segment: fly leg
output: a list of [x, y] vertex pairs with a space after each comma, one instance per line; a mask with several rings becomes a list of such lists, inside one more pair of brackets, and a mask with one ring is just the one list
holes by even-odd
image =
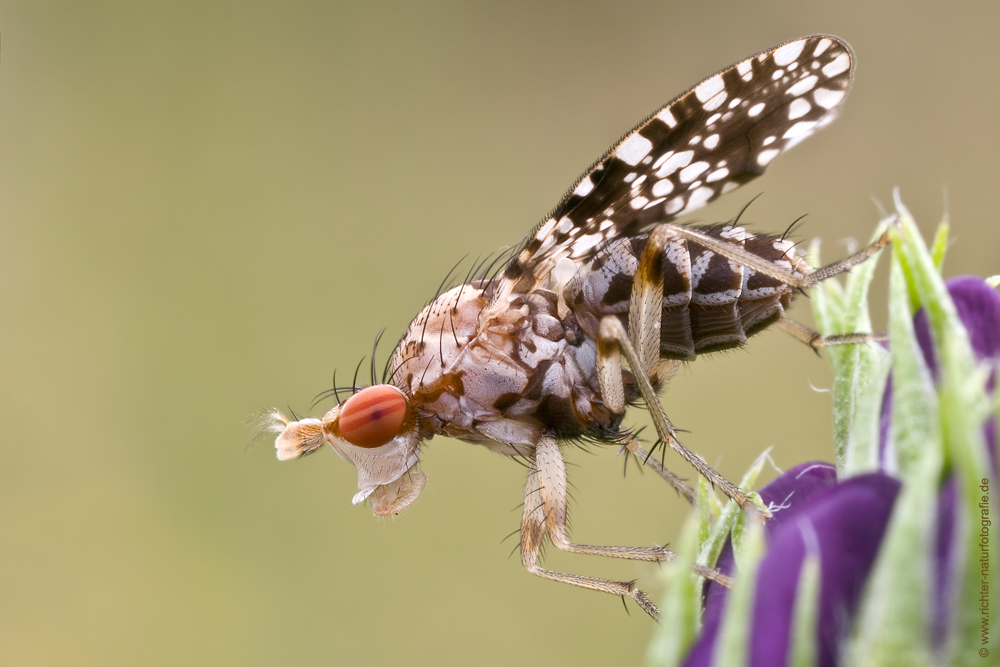
[[705, 461], [681, 444], [656, 395], [653, 382], [659, 383], [660, 360], [659, 351], [662, 309], [664, 249], [666, 242], [680, 230], [687, 232], [688, 228], [665, 224], [654, 229], [642, 254], [633, 284], [629, 310], [629, 334], [616, 316], [608, 315], [601, 320], [598, 339], [597, 354], [598, 376], [605, 405], [616, 414], [622, 413], [625, 407], [621, 360], [621, 353], [625, 354], [642, 397], [651, 415], [659, 439], [679, 453], [703, 476], [741, 506], [746, 511], [766, 519], [770, 518], [770, 513], [755, 506], [747, 495], [708, 465]]
[[[658, 437], [685, 458], [697, 471], [714, 485], [720, 487], [727, 496], [736, 502], [748, 513], [758, 515], [764, 519], [770, 519], [771, 513], [755, 506], [747, 495], [708, 465], [703, 459], [683, 446], [677, 438], [675, 431], [665, 414], [648, 377], [643, 372], [636, 372], [634, 376], [642, 396], [649, 409]], [[602, 373], [598, 370], [606, 405], [609, 393], [614, 393], [615, 389], [623, 394], [623, 391], [618, 350], [623, 351], [632, 368], [641, 368], [639, 358], [620, 321], [614, 316], [607, 316], [601, 321], [598, 347], [598, 366], [618, 366], [617, 378], [610, 378], [611, 372]], [[612, 387], [617, 379], [617, 388]], [[623, 400], [621, 410], [625, 409]]]
[[[673, 560], [677, 555], [663, 547], [636, 547], [580, 545], [569, 541], [566, 535], [567, 497], [567, 485], [564, 461], [555, 438], [544, 435], [536, 446], [533, 454], [526, 485], [521, 532], [521, 560], [526, 569], [539, 576], [584, 588], [632, 598], [653, 618], [658, 618], [659, 612], [644, 592], [637, 588], [633, 582], [621, 581], [563, 573], [545, 569], [538, 565], [538, 558], [544, 538], [547, 534], [554, 546], [567, 552], [654, 562]], [[727, 586], [731, 585], [731, 579], [712, 569], [696, 565], [693, 569], [698, 574]]]
[[[624, 449], [663, 478], [683, 497], [692, 505], [695, 501], [695, 491], [686, 481], [665, 467], [662, 462], [653, 457], [641, 444], [638, 438], [634, 435], [630, 435], [624, 445]], [[680, 363], [674, 360], [663, 360], [656, 369], [657, 378], [661, 386], [669, 380]]]
[[[676, 368], [676, 361], [660, 361], [660, 328], [662, 313], [663, 283], [662, 260], [664, 243], [672, 236], [671, 229], [661, 225], [653, 231], [640, 262], [631, 294], [629, 312], [629, 330], [633, 332], [636, 354], [641, 360], [633, 368], [637, 375], [643, 375], [658, 386], [668, 378]], [[625, 409], [625, 398], [619, 347], [616, 341], [598, 340], [597, 365], [600, 385], [605, 404], [614, 414], [622, 414]], [[649, 465], [684, 497], [690, 502], [694, 502], [695, 492], [685, 481], [650, 456], [636, 438], [632, 437], [625, 445], [626, 450]], [[663, 438], [658, 425], [657, 432]]]
[[824, 335], [794, 320], [783, 316], [777, 323], [778, 327], [801, 342], [817, 350], [823, 347], [842, 345], [860, 344], [870, 342], [876, 342], [888, 340], [888, 332], [853, 333], [834, 335]]
[[557, 572], [540, 567], [537, 562], [545, 535], [550, 534], [549, 523], [560, 523], [564, 526], [566, 489], [564, 467], [561, 480], [552, 480], [550, 474], [543, 474], [542, 469], [551, 467], [539, 464], [539, 459], [551, 455], [549, 450], [553, 448], [561, 463], [558, 447], [553, 438], [544, 436], [533, 454], [526, 485], [521, 530], [521, 560], [524, 567], [533, 574], [549, 579], [622, 597], [627, 596], [633, 598], [642, 609], [655, 619], [659, 618], [659, 611], [646, 594], [635, 586], [634, 582], [621, 581]]
[[[793, 271], [750, 253], [740, 247], [709, 236], [697, 229], [671, 224], [672, 231], [677, 235], [699, 244], [724, 257], [782, 282], [787, 285], [801, 289], [812, 287], [827, 279], [848, 271], [878, 253], [891, 239], [888, 229], [872, 243], [846, 258], [821, 267], [806, 275]], [[815, 349], [835, 345], [846, 345], [887, 340], [886, 332], [854, 333], [826, 336], [789, 318], [783, 316], [777, 325], [798, 340]]]
[[[647, 452], [636, 436], [630, 435], [623, 448], [644, 465], [652, 468], [655, 473], [664, 479], [693, 506], [695, 495], [694, 489], [685, 481], [653, 457], [652, 452]], [[661, 386], [670, 379], [680, 362], [670, 359], [661, 362], [656, 368], [656, 374]]]
[[689, 503], [694, 504], [696, 495], [694, 489], [681, 478], [668, 469], [640, 444], [639, 440], [633, 434], [623, 446], [627, 452], [635, 457], [645, 465], [651, 468], [677, 490]]
[[795, 288], [804, 289], [812, 287], [818, 283], [847, 271], [873, 256], [890, 241], [890, 234], [887, 230], [875, 241], [848, 257], [816, 269], [806, 275], [792, 270], [751, 253], [734, 244], [714, 238], [695, 228], [667, 223], [656, 228], [669, 227], [672, 234], [689, 240], [741, 265]]

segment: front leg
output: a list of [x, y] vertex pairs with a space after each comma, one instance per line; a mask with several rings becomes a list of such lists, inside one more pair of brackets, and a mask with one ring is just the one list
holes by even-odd
[[540, 567], [537, 562], [546, 533], [552, 535], [550, 525], [560, 526], [557, 534], [562, 538], [557, 542], [554, 536], [552, 542], [562, 549], [565, 544], [565, 501], [566, 495], [565, 470], [563, 465], [561, 474], [554, 474], [553, 463], [556, 459], [562, 465], [562, 460], [555, 439], [545, 435], [536, 447], [528, 472], [521, 529], [521, 560], [524, 567], [533, 574], [549, 579], [618, 596], [628, 596], [634, 599], [640, 607], [656, 620], [659, 616], [659, 611], [646, 594], [635, 586], [634, 582], [619, 581], [557, 572]]
[[[546, 533], [557, 548], [573, 553], [655, 562], [675, 560], [676, 554], [663, 547], [642, 547], [582, 545], [569, 541], [566, 534], [567, 486], [564, 461], [555, 438], [545, 435], [536, 446], [527, 479], [521, 534], [521, 550], [522, 564], [533, 574], [570, 584], [619, 596], [629, 595], [651, 616], [658, 618], [659, 612], [644, 592], [635, 587], [634, 583], [555, 572], [538, 567], [537, 560]], [[730, 578], [709, 567], [695, 565], [691, 568], [695, 573], [728, 587], [732, 583]]]

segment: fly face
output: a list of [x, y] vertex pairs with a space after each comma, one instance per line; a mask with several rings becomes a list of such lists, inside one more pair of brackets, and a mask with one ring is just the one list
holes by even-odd
[[361, 389], [346, 401], [327, 412], [322, 419], [308, 418], [291, 422], [278, 411], [271, 412], [272, 430], [279, 433], [275, 443], [279, 460], [290, 460], [313, 453], [326, 442], [343, 458], [353, 464], [358, 472], [358, 493], [351, 499], [354, 505], [369, 499], [374, 514], [382, 516], [396, 514], [418, 497], [426, 484], [426, 476], [417, 468], [420, 439], [413, 414], [404, 395], [392, 385], [380, 384]]

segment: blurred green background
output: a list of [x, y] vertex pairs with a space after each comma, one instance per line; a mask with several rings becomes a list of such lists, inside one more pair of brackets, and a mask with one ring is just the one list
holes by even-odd
[[[351, 504], [356, 472], [328, 450], [300, 462], [279, 464], [267, 440], [251, 446], [245, 417], [272, 404], [305, 412], [337, 367], [347, 379], [380, 327], [388, 327], [379, 363], [454, 262], [514, 243], [553, 206], [582, 170], [644, 115], [697, 81], [744, 56], [805, 33], [830, 32], [851, 41], [859, 60], [856, 85], [839, 122], [774, 163], [768, 175], [697, 214], [700, 221], [726, 220], [762, 191], [746, 218], [758, 230], [778, 231], [808, 212], [798, 238], [824, 237], [826, 258], [843, 256], [846, 238], [867, 239], [878, 217], [872, 196], [889, 203], [895, 185], [928, 234], [947, 207], [954, 227], [947, 273], [998, 274], [1000, 103], [996, 56], [998, 3], [838, 2], [389, 3], [253, 2], [0, 2], [0, 282], [3, 446], [0, 477], [0, 665], [637, 664], [655, 625], [631, 603], [530, 577], [514, 551], [525, 469], [474, 446], [438, 438], [423, 450], [429, 489], [404, 515], [384, 521]], [[691, 447], [733, 479], [767, 446], [780, 467], [831, 455], [829, 404], [826, 363], [785, 335], [767, 331], [745, 351], [704, 359], [678, 373], [663, 398]], [[675, 537], [686, 508], [653, 474], [623, 474], [614, 450], [569, 451], [575, 538], [584, 543], [648, 545]], [[638, 579], [656, 593], [656, 567], [549, 552], [546, 563], [576, 573]]]

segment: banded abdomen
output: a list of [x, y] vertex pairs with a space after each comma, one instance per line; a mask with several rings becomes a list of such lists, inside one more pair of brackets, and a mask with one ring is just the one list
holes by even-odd
[[[795, 294], [792, 288], [775, 279], [743, 266], [693, 242], [676, 237], [669, 239], [664, 256], [664, 290], [661, 329], [661, 357], [690, 361], [700, 354], [741, 346], [749, 337], [778, 320]], [[576, 314], [582, 327], [590, 333], [604, 315], [617, 314], [627, 328], [630, 297], [640, 256], [648, 240], [648, 233], [617, 240], [600, 251], [587, 269], [580, 271], [567, 285], [564, 294], [566, 303]], [[772, 263], [805, 275], [813, 272], [810, 266], [795, 254], [793, 242], [767, 235], [755, 235], [737, 226], [717, 225], [698, 229], [704, 234], [742, 247], [747, 251]]]

